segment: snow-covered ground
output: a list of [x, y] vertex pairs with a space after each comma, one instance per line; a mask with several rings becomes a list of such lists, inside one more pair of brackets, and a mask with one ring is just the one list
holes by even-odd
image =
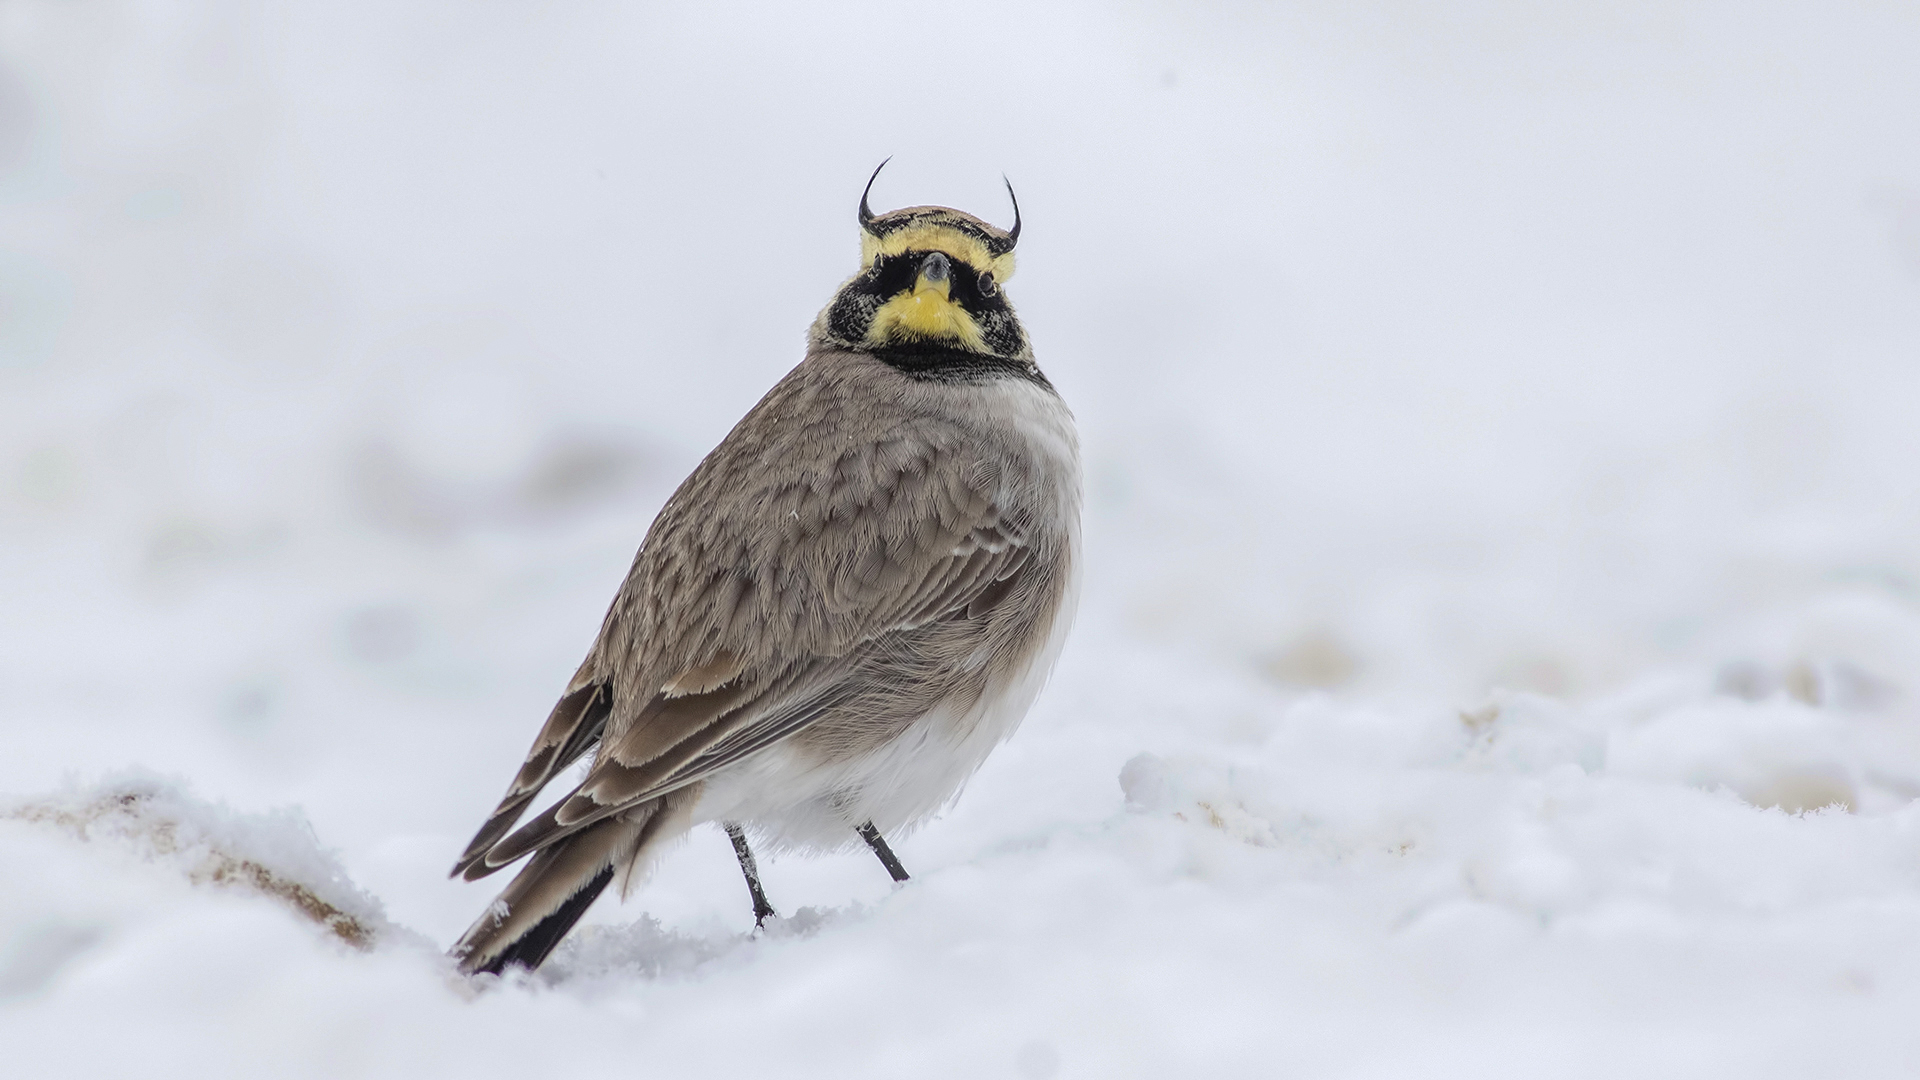
[[[11, 0], [0, 17], [0, 1076], [1872, 1077], [1920, 1074], [1920, 257], [1920, 14], [1891, 4], [1387, 4], [862, 7], [394, 2], [256, 6]], [[625, 906], [609, 898], [539, 975], [471, 987], [439, 955], [495, 891], [444, 877], [586, 646], [651, 514], [682, 475], [798, 356], [803, 327], [855, 263], [858, 189], [887, 154], [875, 206], [943, 201], [1007, 222], [1002, 169], [1025, 210], [1021, 273], [1009, 284], [1048, 371], [1080, 416], [1090, 468], [1086, 599], [1054, 684], [951, 812], [897, 845], [915, 880], [897, 890], [867, 855], [762, 859], [781, 919], [758, 937], [724, 836], [697, 832]]]

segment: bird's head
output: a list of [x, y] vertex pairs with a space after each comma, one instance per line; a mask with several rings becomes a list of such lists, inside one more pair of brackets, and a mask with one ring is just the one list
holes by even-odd
[[864, 192], [858, 213], [862, 232], [862, 269], [840, 288], [813, 327], [815, 341], [895, 359], [957, 353], [1020, 361], [1031, 360], [1029, 343], [1002, 286], [1014, 271], [1014, 249], [1020, 229], [1017, 201], [1013, 227], [1005, 231], [958, 210], [924, 205], [873, 215]]

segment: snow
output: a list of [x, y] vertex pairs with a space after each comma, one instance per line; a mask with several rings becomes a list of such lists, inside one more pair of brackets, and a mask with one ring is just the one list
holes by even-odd
[[[1878, 1077], [1920, 1072], [1920, 513], [1913, 479], [1920, 456], [1920, 20], [1896, 7], [1747, 4], [1128, 6], [471, 7], [402, 1], [267, 8], [18, 1], [0, 11], [0, 1075], [241, 1077], [592, 1074], [759, 1076]], [[1089, 469], [1083, 609], [1051, 686], [950, 812], [895, 845], [914, 878], [897, 889], [866, 854], [760, 859], [779, 919], [758, 936], [724, 835], [698, 831], [627, 904], [604, 900], [541, 972], [469, 984], [440, 955], [495, 892], [444, 877], [584, 650], [648, 520], [675, 483], [794, 360], [809, 321], [854, 264], [857, 190], [889, 153], [874, 207], [941, 201], [1008, 222], [1003, 169], [1025, 211], [1020, 273], [1008, 283], [1048, 372], [1079, 416]]]

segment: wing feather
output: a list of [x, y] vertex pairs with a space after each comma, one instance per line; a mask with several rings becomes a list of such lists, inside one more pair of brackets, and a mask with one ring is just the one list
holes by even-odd
[[526, 808], [551, 779], [574, 762], [601, 738], [610, 711], [611, 697], [608, 686], [592, 683], [570, 691], [556, 704], [502, 800], [470, 842], [449, 875], [460, 876], [477, 863], [510, 830]]

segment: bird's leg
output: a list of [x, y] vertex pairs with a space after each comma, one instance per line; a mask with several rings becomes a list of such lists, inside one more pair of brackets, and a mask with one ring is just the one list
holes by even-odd
[[724, 827], [731, 842], [749, 890], [756, 922], [756, 930], [761, 929], [766, 918], [778, 915], [768, 900], [763, 890], [756, 862], [739, 823], [725, 822]]
[[909, 879], [909, 875], [870, 820], [858, 827], [857, 832], [872, 849], [895, 882], [903, 882]]

